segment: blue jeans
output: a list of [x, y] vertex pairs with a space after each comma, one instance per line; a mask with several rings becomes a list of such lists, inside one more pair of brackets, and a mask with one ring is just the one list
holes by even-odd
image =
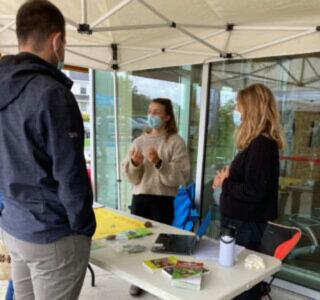
[[6, 295], [5, 300], [13, 300], [14, 292], [13, 286], [13, 282], [11, 279], [8, 284]]
[[[251, 222], [236, 220], [228, 218], [221, 216], [221, 226], [230, 225], [236, 227], [236, 236], [235, 236], [237, 244], [245, 247], [250, 250], [259, 251], [261, 244], [261, 239], [265, 230], [267, 223]], [[249, 290], [245, 292], [234, 298], [234, 300], [257, 300], [261, 299], [261, 284], [257, 284]]]

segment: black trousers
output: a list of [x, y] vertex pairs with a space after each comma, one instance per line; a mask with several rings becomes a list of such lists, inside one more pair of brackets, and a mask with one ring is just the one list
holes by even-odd
[[[230, 225], [236, 227], [236, 243], [247, 248], [248, 249], [256, 251], [260, 251], [261, 241], [262, 236], [265, 230], [267, 223], [252, 222], [248, 222], [236, 220], [228, 218], [221, 216], [221, 225], [223, 226]], [[257, 284], [249, 290], [245, 292], [234, 298], [234, 300], [261, 300], [261, 288], [262, 290], [261, 284]]]
[[133, 195], [132, 199], [131, 212], [132, 214], [160, 222], [165, 224], [172, 225], [173, 220], [174, 216], [174, 206], [173, 202], [175, 197], [155, 195], [141, 194], [138, 195]]

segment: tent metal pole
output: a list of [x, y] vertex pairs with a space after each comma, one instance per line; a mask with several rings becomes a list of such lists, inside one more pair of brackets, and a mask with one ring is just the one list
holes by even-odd
[[104, 45], [100, 45], [96, 44], [98, 45], [92, 44], [68, 44], [67, 47], [70, 48], [108, 48], [111, 46], [106, 44]]
[[13, 20], [10, 22], [6, 25], [5, 25], [0, 29], [0, 33], [1, 33], [5, 31], [11, 27], [11, 26], [15, 24], [15, 22], [17, 21]]
[[129, 64], [143, 60], [154, 56], [163, 52], [160, 50], [159, 50], [152, 53], [142, 56], [136, 58], [122, 63], [118, 65], [121, 67], [122, 67]]
[[[316, 76], [311, 79], [303, 82], [304, 87], [305, 86], [311, 83], [318, 82], [320, 79], [320, 77]], [[320, 88], [312, 87], [307, 87], [310, 89], [318, 89]]]
[[81, 21], [82, 19], [82, 24], [86, 24], [87, 22], [87, 0], [81, 0], [81, 11], [82, 17]]
[[156, 15], [162, 19], [167, 22], [168, 25], [174, 28], [179, 31], [195, 40], [200, 43], [220, 54], [223, 54], [223, 51], [210, 44], [183, 28], [178, 26], [178, 25], [170, 20], [162, 14], [155, 9], [155, 8], [150, 5], [144, 0], [138, 0], [138, 1]]
[[153, 51], [151, 52], [157, 51], [160, 49], [158, 48], [144, 47], [134, 46], [130, 46], [120, 45], [119, 48], [122, 49], [136, 50], [143, 51]]
[[123, 26], [104, 27], [101, 27], [93, 29], [93, 32], [105, 32], [114, 31], [133, 30], [141, 30], [145, 29], [147, 30], [157, 28], [168, 28], [168, 25], [166, 24], [151, 24], [149, 25], [141, 25]]
[[[167, 27], [172, 27], [171, 24], [145, 24], [143, 25], [133, 25], [123, 26], [105, 27], [101, 27], [93, 29], [93, 32], [102, 32], [113, 31], [130, 30], [134, 30], [149, 29]], [[194, 28], [213, 29], [222, 29], [225, 27], [219, 26], [211, 26], [199, 25], [185, 24], [187, 25], [181, 24], [175, 24], [180, 28], [182, 27], [187, 28]]]
[[78, 24], [74, 21], [67, 17], [64, 17], [67, 24], [68, 24], [74, 28], [75, 30], [78, 26]]
[[209, 29], [224, 29], [225, 32], [225, 26], [219, 26], [209, 25], [193, 24], [188, 24], [178, 23], [177, 25], [180, 27], [188, 28], [192, 28]]
[[306, 58], [306, 60], [309, 66], [312, 70], [318, 79], [320, 80], [320, 75], [315, 68], [308, 58]]
[[109, 64], [104, 61], [92, 58], [92, 57], [85, 55], [69, 49], [67, 48], [66, 47], [65, 51], [71, 53], [80, 57], [88, 59], [88, 60], [97, 62], [109, 67]]
[[309, 26], [310, 27], [302, 26], [234, 26], [234, 30], [253, 31], [302, 31], [315, 30], [315, 27]]
[[0, 20], [14, 20], [15, 18], [15, 16], [13, 15], [0, 15]]
[[[212, 55], [212, 53], [206, 52], [195, 51], [181, 50], [176, 50], [166, 49], [165, 52], [169, 53], [173, 53], [189, 55], [206, 56]], [[218, 58], [218, 55], [217, 56]]]
[[216, 47], [212, 45], [204, 40], [191, 33], [183, 28], [179, 27], [176, 28], [176, 29], [188, 36], [195, 40], [196, 41], [206, 46], [211, 49], [220, 54], [223, 54], [224, 52]]
[[113, 75], [114, 98], [114, 110], [115, 130], [115, 135], [116, 165], [116, 175], [117, 195], [117, 205], [116, 209], [122, 210], [121, 188], [121, 176], [120, 163], [119, 142], [119, 128], [118, 107], [118, 87], [117, 72], [118, 71], [114, 70]]
[[[168, 49], [173, 50], [179, 48], [183, 46], [186, 46], [194, 43], [197, 41], [191, 40], [189, 41], [177, 44], [166, 49]], [[202, 36], [201, 39], [205, 39], [215, 36], [220, 35], [226, 33], [226, 31], [225, 30], [221, 30], [219, 31]]]
[[206, 138], [207, 118], [208, 120], [209, 102], [210, 80], [210, 64], [204, 64], [202, 69], [201, 90], [200, 118], [199, 131], [197, 161], [196, 176], [196, 180], [195, 203], [197, 208], [201, 213], [201, 202], [203, 191], [204, 180], [205, 164], [205, 158]]
[[228, 35], [226, 41], [224, 49], [225, 53], [227, 53], [229, 48], [231, 37], [233, 31], [231, 31], [227, 32]]
[[280, 80], [264, 76], [257, 75], [245, 73], [246, 74], [242, 74], [238, 75], [228, 78], [222, 78], [216, 74], [215, 73], [215, 77], [219, 77], [219, 79], [217, 80], [212, 81], [212, 85], [213, 84], [220, 82], [220, 83], [224, 82], [226, 83], [230, 81], [246, 78], [257, 79], [257, 78], [268, 81], [278, 83], [284, 83], [282, 84], [297, 86], [297, 84], [296, 83], [292, 83], [288, 81]]
[[91, 162], [91, 167], [93, 196], [95, 203], [97, 200], [97, 176], [96, 169], [97, 171], [96, 164], [96, 128], [95, 124], [96, 116], [95, 95], [95, 72], [94, 70], [90, 68], [89, 71], [90, 96], [90, 143], [91, 159], [90, 164]]
[[282, 43], [287, 41], [296, 39], [300, 37], [308, 35], [316, 32], [315, 28], [313, 28], [313, 29], [306, 32], [304, 32], [286, 37], [278, 40], [263, 44], [250, 49], [245, 50], [239, 53], [241, 55], [247, 54], [251, 52], [272, 46]]
[[293, 74], [280, 62], [278, 62], [278, 64], [288, 75], [296, 84], [298, 87], [300, 84], [299, 80], [294, 77], [296, 76], [293, 76]]
[[[126, 62], [121, 63], [121, 67], [125, 65], [143, 60], [160, 54], [160, 52], [158, 48], [154, 53], [148, 54], [148, 56], [143, 55], [143, 56], [134, 59]], [[177, 44], [168, 48], [166, 48], [167, 53], [169, 51], [167, 50], [172, 50], [195, 43], [195, 41], [193, 40]], [[203, 38], [207, 38], [219, 35], [226, 32], [225, 30], [222, 30], [220, 31], [208, 34], [202, 37]], [[214, 56], [209, 57], [212, 58], [216, 56]], [[122, 47], [124, 47], [123, 45]]]
[[106, 20], [113, 15], [119, 11], [124, 7], [131, 3], [131, 2], [135, 0], [124, 0], [117, 5], [111, 9], [105, 14], [91, 24], [90, 25], [91, 30]]
[[302, 62], [301, 71], [300, 75], [299, 82], [301, 86], [304, 84], [303, 81], [305, 69], [305, 63], [306, 59], [304, 58], [302, 58]]
[[[201, 55], [205, 56], [212, 55], [212, 53], [210, 52], [195, 51], [181, 50], [177, 50], [165, 49], [165, 52], [172, 53], [182, 54], [191, 55]], [[152, 51], [152, 52], [160, 50], [157, 48], [151, 48], [139, 47], [123, 46], [119, 46], [120, 49], [136, 50], [141, 51]]]

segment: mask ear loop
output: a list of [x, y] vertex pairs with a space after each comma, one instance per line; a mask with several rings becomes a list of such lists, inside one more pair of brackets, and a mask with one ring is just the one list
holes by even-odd
[[[53, 50], [56, 57], [58, 61], [58, 63], [56, 67], [61, 71], [63, 69], [64, 65], [64, 61], [59, 57], [57, 48], [54, 46], [53, 45]], [[64, 41], [63, 41], [61, 36], [60, 35], [61, 44], [64, 44]]]

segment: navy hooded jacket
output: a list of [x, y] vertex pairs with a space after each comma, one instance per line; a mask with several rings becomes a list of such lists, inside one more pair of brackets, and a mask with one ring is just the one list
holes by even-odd
[[75, 99], [70, 90], [72, 83], [63, 73], [39, 57], [29, 53], [21, 53], [15, 56], [5, 56], [0, 61], [0, 190], [4, 195], [4, 208], [1, 213], [0, 220], [0, 226], [6, 231], [18, 239], [40, 244], [49, 243], [68, 235], [75, 234], [81, 234], [89, 237], [93, 235], [96, 226], [94, 214], [92, 208], [92, 193], [87, 172], [83, 153], [84, 145], [84, 135], [83, 122]]

